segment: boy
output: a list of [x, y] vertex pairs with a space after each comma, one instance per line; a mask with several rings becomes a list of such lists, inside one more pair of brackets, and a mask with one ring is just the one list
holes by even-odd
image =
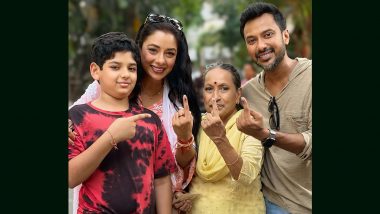
[[82, 183], [79, 195], [79, 201], [78, 214], [85, 213], [157, 213], [170, 213], [172, 197], [170, 175], [175, 169], [175, 163], [166, 134], [163, 129], [159, 117], [149, 110], [129, 102], [128, 97], [131, 93], [137, 81], [137, 65], [140, 59], [138, 48], [125, 34], [117, 32], [111, 32], [98, 37], [92, 45], [90, 71], [93, 78], [99, 82], [101, 89], [101, 96], [92, 102], [75, 106], [69, 110], [69, 118], [73, 124], [73, 128], [77, 134], [74, 145], [69, 144], [69, 187], [72, 188]]

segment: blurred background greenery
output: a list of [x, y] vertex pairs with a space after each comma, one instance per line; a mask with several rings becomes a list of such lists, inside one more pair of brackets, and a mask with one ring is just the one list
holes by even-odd
[[[185, 32], [189, 45], [189, 53], [193, 63], [193, 79], [197, 78], [206, 64], [219, 60], [230, 63], [240, 70], [246, 61], [251, 61], [247, 53], [244, 42], [239, 33], [239, 20], [241, 12], [253, 1], [245, 0], [167, 0], [69, 0], [68, 5], [69, 32], [68, 36], [69, 68], [69, 104], [79, 98], [92, 80], [89, 71], [89, 51], [93, 39], [104, 33], [112, 31], [121, 31], [126, 33], [129, 37], [134, 39], [138, 29], [150, 12], [164, 14], [178, 19], [183, 23]], [[312, 59], [312, 0], [268, 0], [267, 2], [277, 5], [287, 18], [287, 24], [291, 35], [291, 39], [288, 49], [288, 53], [291, 58], [298, 56]]]

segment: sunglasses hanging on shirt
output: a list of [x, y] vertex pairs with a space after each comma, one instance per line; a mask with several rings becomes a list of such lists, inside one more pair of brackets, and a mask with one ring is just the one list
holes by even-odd
[[269, 119], [269, 124], [271, 129], [280, 130], [280, 118], [278, 105], [277, 105], [275, 97], [273, 97], [275, 96], [271, 97], [269, 102], [268, 105], [268, 111], [269, 111], [271, 115]]

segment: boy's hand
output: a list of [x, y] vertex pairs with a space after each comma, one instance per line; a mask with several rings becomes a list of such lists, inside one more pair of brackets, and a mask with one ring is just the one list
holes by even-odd
[[219, 112], [215, 98], [212, 98], [212, 109], [211, 113], [206, 113], [206, 114], [205, 118], [201, 121], [201, 125], [204, 131], [214, 143], [217, 140], [226, 136], [226, 132], [225, 129], [224, 124], [219, 115]]
[[185, 141], [187, 141], [192, 137], [193, 117], [189, 107], [188, 100], [186, 95], [184, 95], [183, 98], [183, 108], [179, 109], [174, 115], [172, 119], [172, 125], [175, 132], [177, 136], [178, 140]]
[[135, 136], [136, 130], [136, 121], [142, 119], [150, 117], [152, 115], [145, 113], [142, 114], [138, 114], [127, 118], [119, 118], [114, 121], [107, 130], [111, 133], [116, 143], [118, 143], [121, 141], [133, 138]]

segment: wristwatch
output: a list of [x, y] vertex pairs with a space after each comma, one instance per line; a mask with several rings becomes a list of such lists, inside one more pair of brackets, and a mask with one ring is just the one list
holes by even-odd
[[265, 139], [262, 141], [262, 145], [267, 148], [270, 148], [276, 141], [276, 132], [274, 130], [270, 129], [268, 129], [269, 131], [269, 136]]

